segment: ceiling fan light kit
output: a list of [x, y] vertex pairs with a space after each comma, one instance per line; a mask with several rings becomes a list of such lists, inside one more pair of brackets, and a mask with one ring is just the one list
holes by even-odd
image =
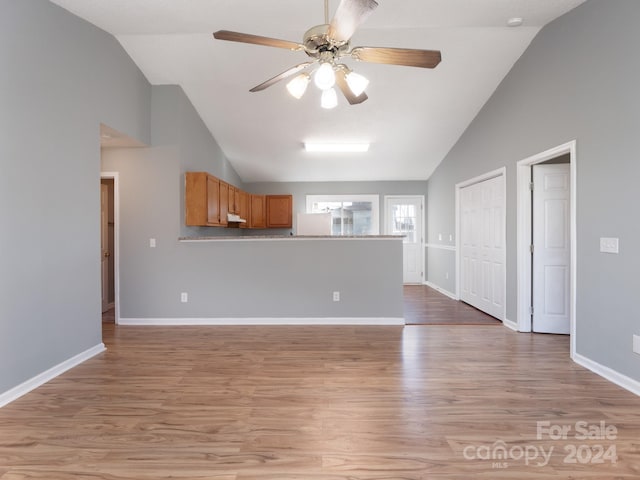
[[334, 68], [331, 64], [327, 62], [323, 62], [318, 69], [314, 72], [314, 82], [317, 87], [321, 90], [326, 90], [332, 88], [335, 84], [336, 80], [336, 76]]
[[338, 102], [337, 96], [336, 92], [334, 88], [329, 88], [322, 91], [321, 100], [321, 107], [325, 109], [331, 109], [336, 107]]
[[441, 51], [397, 48], [371, 47], [350, 47], [350, 39], [357, 29], [378, 6], [376, 0], [342, 0], [332, 20], [328, 23], [328, 0], [325, 0], [325, 23], [311, 28], [305, 33], [302, 43], [224, 30], [213, 33], [215, 39], [273, 47], [305, 52], [312, 60], [297, 65], [251, 89], [251, 92], [261, 91], [278, 82], [297, 74], [287, 85], [287, 89], [294, 98], [300, 99], [304, 94], [310, 79], [310, 73], [298, 73], [310, 67], [317, 67], [313, 73], [314, 84], [322, 91], [321, 104], [324, 108], [334, 108], [337, 104], [337, 94], [333, 87], [336, 83], [350, 105], [360, 104], [368, 98], [365, 92], [369, 82], [366, 78], [353, 72], [345, 65], [338, 62], [343, 58], [349, 58], [364, 62], [425, 68], [435, 68], [441, 61]]
[[287, 89], [290, 94], [296, 99], [300, 99], [304, 94], [310, 81], [310, 76], [306, 73], [302, 73], [295, 77], [287, 83]]

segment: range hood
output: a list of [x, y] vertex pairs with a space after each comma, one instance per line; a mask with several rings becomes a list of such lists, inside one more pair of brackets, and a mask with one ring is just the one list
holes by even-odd
[[230, 223], [246, 223], [246, 219], [242, 219], [239, 215], [230, 213], [227, 213], [227, 222]]

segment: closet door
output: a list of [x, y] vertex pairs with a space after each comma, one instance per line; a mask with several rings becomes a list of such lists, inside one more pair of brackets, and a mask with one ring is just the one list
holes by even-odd
[[459, 217], [460, 221], [460, 299], [465, 302], [503, 321], [505, 313], [504, 291], [505, 261], [504, 233], [506, 218], [504, 207], [504, 180], [501, 175], [460, 189]]

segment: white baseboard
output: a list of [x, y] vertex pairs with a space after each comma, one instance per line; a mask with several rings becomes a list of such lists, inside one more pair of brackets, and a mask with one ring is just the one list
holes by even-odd
[[190, 325], [231, 326], [288, 325], [396, 325], [405, 325], [405, 320], [401, 317], [347, 317], [343, 318], [335, 317], [324, 317], [316, 318], [310, 317], [308, 318], [119, 318], [119, 325], [130, 326], [186, 326]]
[[518, 327], [517, 323], [506, 318], [503, 321], [503, 325], [514, 331], [518, 332]]
[[456, 301], [460, 299], [454, 294], [428, 281], [425, 281], [424, 284], [434, 289], [452, 299]]
[[35, 389], [74, 367], [102, 352], [106, 350], [105, 345], [101, 343], [77, 355], [43, 372], [13, 388], [1, 394], [0, 395], [0, 407], [2, 407]]
[[577, 353], [573, 355], [573, 360], [580, 365], [619, 386], [639, 396], [640, 396], [640, 382], [629, 377], [601, 364], [581, 355]]

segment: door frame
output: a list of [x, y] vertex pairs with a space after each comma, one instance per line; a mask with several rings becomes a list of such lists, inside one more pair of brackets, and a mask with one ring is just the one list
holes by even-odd
[[532, 203], [530, 187], [530, 172], [531, 166], [547, 161], [562, 155], [570, 154], [570, 245], [571, 251], [570, 266], [570, 356], [574, 357], [576, 349], [576, 305], [577, 277], [576, 273], [577, 233], [577, 194], [577, 161], [576, 152], [577, 144], [576, 139], [566, 143], [524, 159], [517, 162], [517, 310], [517, 324], [519, 332], [532, 332], [532, 323], [530, 308], [532, 299], [531, 290], [532, 279], [531, 254], [530, 249], [532, 230]]
[[466, 187], [501, 176], [503, 185], [503, 203], [502, 207], [503, 213], [503, 227], [502, 231], [503, 257], [503, 286], [504, 316], [500, 319], [506, 326], [508, 322], [506, 318], [507, 307], [506, 284], [507, 259], [506, 252], [506, 200], [507, 196], [506, 181], [506, 167], [502, 167], [495, 170], [490, 171], [470, 179], [460, 182], [455, 185], [455, 227], [456, 249], [455, 267], [456, 275], [456, 297], [460, 299], [461, 289], [460, 273], [461, 263], [460, 259], [462, 248], [460, 236], [461, 228], [461, 190]]
[[425, 260], [426, 256], [425, 247], [425, 195], [384, 195], [384, 204], [383, 223], [384, 227], [383, 230], [386, 234], [390, 234], [387, 222], [389, 220], [387, 216], [388, 212], [388, 205], [391, 200], [402, 199], [408, 199], [419, 200], [421, 207], [421, 213], [420, 217], [421, 221], [420, 242], [419, 246], [421, 258], [422, 284], [425, 284], [426, 280], [426, 275]]
[[120, 224], [120, 212], [119, 185], [119, 172], [100, 172], [100, 179], [112, 179], [114, 183], [114, 251], [112, 252], [114, 263], [114, 291], [115, 313], [115, 325], [119, 324], [120, 314], [120, 283], [119, 262], [120, 240], [119, 236]]

